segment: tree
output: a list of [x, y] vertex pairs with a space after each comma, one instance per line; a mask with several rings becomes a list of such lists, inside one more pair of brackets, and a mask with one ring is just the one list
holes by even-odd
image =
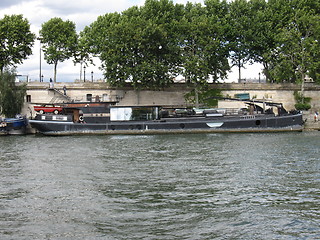
[[160, 89], [173, 83], [173, 80], [180, 72], [181, 59], [179, 41], [179, 24], [183, 16], [183, 5], [179, 4], [173, 4], [173, 2], [168, 0], [147, 0], [141, 10], [141, 14], [142, 18], [149, 22], [150, 26], [147, 31], [143, 31], [142, 42], [143, 50], [145, 56], [150, 56], [149, 60], [142, 59], [146, 69], [151, 69], [146, 77], [140, 80], [148, 87], [149, 83], [153, 83], [153, 89]]
[[48, 64], [54, 64], [54, 82], [56, 82], [57, 66], [58, 62], [62, 62], [70, 58], [75, 55], [76, 50], [77, 46], [77, 37], [76, 28], [74, 23], [68, 20], [64, 21], [60, 18], [52, 18], [47, 22], [43, 23], [40, 32], [40, 39], [42, 44], [42, 48], [44, 52], [44, 57]]
[[320, 50], [318, 41], [320, 26], [319, 19], [320, 5], [318, 1], [308, 0], [294, 0], [290, 1], [282, 0], [268, 0], [268, 10], [270, 18], [272, 21], [271, 25], [274, 32], [272, 38], [274, 43], [270, 46], [269, 53], [265, 52], [264, 55], [268, 62], [268, 70], [269, 76], [273, 81], [282, 82], [284, 81], [301, 84], [302, 93], [303, 95], [304, 81], [305, 75], [307, 74], [311, 76], [316, 80], [319, 72], [320, 61], [319, 60]]
[[21, 64], [28, 56], [32, 54], [32, 47], [34, 43], [35, 38], [35, 34], [31, 33], [30, 29], [30, 25], [28, 20], [24, 19], [22, 15], [5, 15], [4, 19], [0, 19], [0, 46], [1, 44], [0, 52], [0, 70], [2, 73], [5, 67], [14, 66], [17, 64]]
[[262, 64], [264, 68], [263, 72], [266, 77], [267, 81], [270, 81], [270, 76], [269, 71], [271, 62], [273, 58], [272, 53], [275, 48], [276, 44], [276, 36], [278, 31], [276, 26], [280, 22], [277, 20], [273, 21], [275, 13], [268, 6], [266, 0], [249, 0], [250, 16], [250, 30], [251, 34], [248, 43], [249, 57], [250, 61]]
[[196, 107], [199, 107], [199, 96], [208, 91], [207, 84], [210, 79], [216, 82], [218, 78], [225, 79], [227, 72], [230, 68], [228, 62], [229, 50], [224, 36], [226, 29], [225, 13], [227, 12], [226, 1], [222, 2], [215, 0], [205, 2], [207, 7], [203, 7], [199, 4], [186, 3], [184, 18], [180, 21], [181, 27], [180, 41], [179, 45], [181, 48], [182, 63], [181, 67], [183, 71], [182, 75], [185, 77], [187, 84], [193, 88], [193, 92]]
[[121, 13], [110, 13], [100, 17], [88, 27], [85, 28], [83, 34], [87, 40], [88, 48], [92, 54], [99, 57], [102, 63], [101, 67], [108, 83], [114, 86], [121, 86], [129, 82], [136, 89], [149, 89], [158, 90], [170, 85], [175, 77], [182, 73], [191, 87], [200, 91], [204, 90], [209, 80], [225, 79], [230, 68], [228, 61], [229, 52], [228, 40], [225, 36], [228, 24], [225, 16], [228, 10], [227, 1], [213, 0], [206, 1], [206, 7], [202, 7], [201, 4], [193, 4], [189, 3], [185, 6], [181, 4], [175, 4], [170, 0], [147, 0], [143, 7], [132, 7]]
[[179, 53], [180, 49], [177, 43], [176, 33], [175, 28], [180, 17], [183, 9], [181, 5], [174, 5], [172, 1], [164, 0], [146, 0], [144, 7], [131, 7], [120, 14], [116, 13], [111, 13], [100, 17], [85, 30], [88, 39], [92, 39], [91, 44], [91, 52], [99, 56], [102, 62], [102, 66], [107, 82], [115, 86], [121, 86], [129, 82], [136, 89], [151, 89], [156, 90], [161, 89], [169, 85], [177, 75], [179, 71]]
[[[80, 63], [80, 80], [82, 79], [82, 75], [83, 63], [86, 67], [88, 65], [87, 62], [93, 64], [92, 54], [90, 54], [90, 44], [89, 46], [90, 39], [87, 38], [88, 35], [85, 34], [85, 30], [79, 33], [81, 34], [78, 37], [76, 49], [74, 55], [74, 62], [75, 64]], [[84, 28], [87, 29], [87, 28], [88, 27]]]
[[320, 28], [320, 15], [314, 14], [313, 10], [309, 9], [303, 4], [300, 2], [290, 6], [294, 10], [288, 22], [277, 35], [277, 43], [275, 51], [276, 55], [276, 61], [273, 67], [273, 73], [278, 82], [282, 80], [276, 77], [279, 77], [279, 71], [287, 71], [287, 81], [294, 82], [303, 83], [306, 75], [312, 72], [316, 78], [314, 73], [319, 66], [320, 62], [318, 57], [320, 53], [320, 46], [318, 41]]
[[228, 5], [226, 0], [206, 0], [205, 3], [206, 14], [208, 19], [209, 30], [208, 47], [207, 51], [208, 57], [208, 62], [210, 66], [211, 71], [210, 72], [212, 79], [215, 83], [219, 79], [223, 80], [227, 78], [227, 75], [230, 70], [230, 66], [228, 62], [230, 46], [229, 42], [228, 33], [230, 29], [230, 25], [226, 16], [229, 10]]
[[[125, 47], [126, 43], [125, 44], [126, 39], [121, 36], [117, 36], [116, 30], [121, 20], [121, 14], [117, 13], [109, 13], [104, 15], [97, 18], [97, 20], [83, 30], [82, 35], [87, 40], [87, 45], [91, 54], [98, 57], [101, 61], [101, 68], [108, 83], [117, 86], [121, 86], [129, 77], [126, 68], [126, 64], [122, 64], [121, 59], [125, 57], [125, 55], [129, 53]], [[127, 34], [124, 33], [124, 36], [129, 36], [132, 29], [129, 28]]]
[[237, 66], [239, 75], [238, 80], [240, 83], [241, 79], [241, 70], [250, 60], [249, 49], [250, 51], [249, 43], [252, 36], [252, 30], [251, 32], [252, 27], [250, 19], [251, 17], [251, 13], [249, 5], [246, 0], [236, 0], [231, 2], [229, 6], [230, 10], [229, 15], [229, 20], [231, 27], [230, 32], [231, 58], [232, 66]]
[[2, 114], [6, 116], [7, 117], [15, 117], [15, 115], [20, 113], [23, 105], [24, 103], [24, 99], [26, 92], [26, 86], [24, 85], [16, 85], [15, 80], [15, 72], [14, 70], [4, 69], [4, 70], [0, 75], [0, 114]]

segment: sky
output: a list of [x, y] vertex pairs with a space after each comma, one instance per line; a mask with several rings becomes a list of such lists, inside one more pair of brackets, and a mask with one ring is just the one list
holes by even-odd
[[[55, 17], [59, 17], [65, 20], [73, 21], [76, 25], [77, 31], [79, 32], [96, 20], [98, 16], [113, 12], [121, 12], [133, 6], [143, 6], [144, 0], [69, 0], [70, 1], [62, 0], [0, 0], [0, 19], [6, 15], [21, 14], [28, 20], [31, 26], [31, 31], [38, 36], [42, 24]], [[36, 41], [33, 48], [33, 54], [26, 60], [24, 60], [23, 64], [18, 66], [17, 71], [19, 75], [28, 76], [30, 81], [39, 81], [40, 74], [40, 61], [41, 63], [41, 71], [44, 81], [48, 82], [51, 77], [53, 80], [53, 65], [48, 65], [43, 58], [43, 53], [40, 53], [40, 42]], [[72, 82], [80, 78], [80, 65], [75, 65], [71, 59], [58, 64], [57, 77], [57, 82]], [[86, 69], [86, 80], [91, 80], [92, 76], [95, 80], [104, 78], [102, 72], [99, 68], [99, 59], [94, 60], [95, 65], [89, 65]], [[258, 78], [258, 75], [261, 70], [261, 66], [255, 65], [253, 66], [247, 66], [245, 70], [242, 70], [242, 78]], [[236, 82], [238, 77], [237, 69], [229, 74], [228, 82]], [[187, 0], [172, 0], [176, 3], [186, 3]], [[203, 0], [189, 0], [191, 2], [196, 2], [203, 3]], [[83, 80], [83, 71], [82, 78]]]

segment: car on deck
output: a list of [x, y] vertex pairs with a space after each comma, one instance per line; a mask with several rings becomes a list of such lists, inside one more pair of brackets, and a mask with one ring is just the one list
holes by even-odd
[[50, 104], [43, 104], [39, 106], [34, 106], [34, 109], [35, 111], [40, 113], [41, 114], [49, 113], [58, 114], [62, 112], [62, 107], [58, 105]]

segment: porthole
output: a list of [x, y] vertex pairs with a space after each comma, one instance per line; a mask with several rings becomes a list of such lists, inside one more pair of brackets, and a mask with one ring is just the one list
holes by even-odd
[[180, 126], [181, 129], [184, 129], [185, 128], [185, 124], [181, 123]]
[[261, 121], [260, 120], [256, 120], [256, 126], [260, 126], [261, 125]]

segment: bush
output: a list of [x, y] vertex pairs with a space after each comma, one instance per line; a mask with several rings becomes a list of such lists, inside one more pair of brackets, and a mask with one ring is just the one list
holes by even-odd
[[304, 97], [300, 92], [296, 91], [294, 93], [294, 97], [296, 102], [295, 107], [298, 110], [309, 110], [311, 107], [310, 103], [311, 99], [310, 97]]
[[298, 110], [309, 110], [311, 107], [312, 106], [308, 103], [297, 103], [296, 105], [295, 103], [295, 108]]

